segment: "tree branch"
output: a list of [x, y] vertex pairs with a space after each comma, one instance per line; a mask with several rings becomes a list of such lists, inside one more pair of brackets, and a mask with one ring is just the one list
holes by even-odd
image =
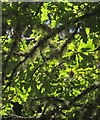
[[100, 88], [100, 84], [97, 85], [95, 84], [91, 86], [85, 90], [84, 90], [76, 97], [68, 104], [70, 105], [65, 105], [60, 108], [60, 109], [56, 111], [56, 116], [53, 118], [56, 118], [59, 113], [63, 110], [68, 110], [75, 105], [76, 102], [86, 95], [92, 91], [97, 89]]

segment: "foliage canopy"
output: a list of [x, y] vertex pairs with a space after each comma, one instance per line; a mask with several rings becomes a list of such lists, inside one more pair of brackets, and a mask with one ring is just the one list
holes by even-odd
[[81, 120], [100, 120], [100, 91], [99, 93], [100, 87], [100, 23], [100, 3], [87, 3], [53, 2], [48, 2], [44, 3], [38, 2], [14, 2], [12, 3], [2, 3], [2, 53], [3, 57], [2, 86], [2, 98], [3, 96], [2, 105], [2, 115], [4, 120], [8, 118], [12, 120], [18, 119], [29, 120]]

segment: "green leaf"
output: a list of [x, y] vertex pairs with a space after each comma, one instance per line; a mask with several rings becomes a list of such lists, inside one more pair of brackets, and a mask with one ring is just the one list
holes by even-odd
[[86, 28], [86, 31], [85, 29], [87, 36], [90, 34], [90, 28]]
[[41, 20], [42, 22], [47, 20], [48, 18], [48, 10], [47, 9], [48, 3], [45, 3], [41, 10], [42, 14], [41, 15]]
[[51, 26], [53, 29], [56, 25], [56, 20], [52, 20], [51, 22]]

